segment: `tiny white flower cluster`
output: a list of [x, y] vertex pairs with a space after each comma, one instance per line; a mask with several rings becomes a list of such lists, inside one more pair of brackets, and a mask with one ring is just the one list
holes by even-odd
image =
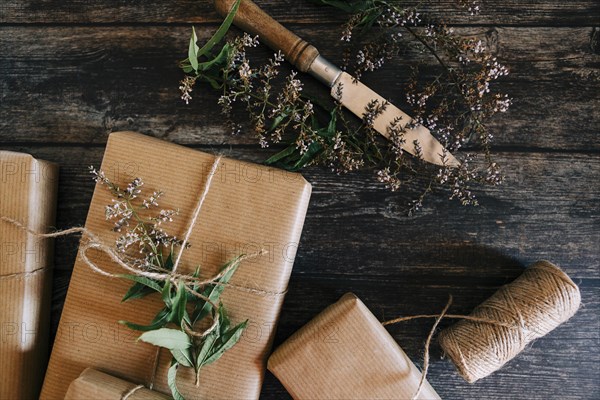
[[377, 171], [377, 180], [382, 183], [385, 184], [386, 188], [390, 189], [392, 191], [396, 191], [400, 189], [401, 185], [401, 181], [396, 177], [391, 175], [389, 166], [384, 169]]
[[156, 224], [156, 225], [160, 225], [164, 222], [172, 222], [173, 220], [173, 216], [178, 215], [178, 211], [176, 210], [160, 210], [158, 216], [150, 218], [157, 223]]
[[160, 191], [156, 191], [147, 199], [143, 200], [143, 206], [147, 209], [148, 209], [153, 206], [158, 207], [159, 205], [157, 201], [164, 193], [165, 192]]
[[244, 60], [241, 65], [238, 69], [239, 74], [241, 79], [247, 81], [251, 78], [252, 74], [252, 71], [249, 64], [247, 60]]
[[140, 187], [143, 186], [143, 182], [140, 178], [136, 178], [130, 183], [129, 183], [125, 190], [125, 194], [129, 196], [130, 199], [135, 199], [141, 192], [141, 191]]
[[180, 84], [179, 89], [181, 92], [181, 98], [184, 102], [185, 100], [186, 105], [189, 104], [190, 100], [192, 100], [191, 92], [193, 91], [193, 87], [196, 81], [196, 78], [189, 75], [186, 75], [183, 80], [180, 81]]
[[495, 105], [493, 109], [494, 112], [506, 112], [512, 104], [512, 100], [507, 94], [503, 95], [498, 94], [495, 96], [496, 100], [496, 101]]
[[259, 44], [259, 37], [258, 35], [254, 36], [249, 35], [248, 33], [244, 33], [242, 39], [242, 43], [244, 47], [257, 47]]
[[382, 67], [385, 62], [385, 57], [381, 56], [373, 59], [366, 57], [364, 52], [361, 49], [357, 54], [356, 59], [357, 57], [357, 65], [362, 66], [363, 71], [369, 71], [371, 72]]
[[111, 204], [105, 207], [105, 219], [114, 221], [113, 230], [117, 232], [126, 231], [115, 240], [115, 248], [121, 253], [126, 253], [133, 245], [137, 243], [139, 253], [144, 255], [142, 259], [131, 260], [137, 266], [147, 268], [161, 264], [155, 259], [162, 251], [162, 247], [170, 247], [183, 245], [181, 240], [169, 235], [159, 227], [162, 223], [173, 221], [173, 216], [179, 214], [177, 210], [162, 209], [154, 216], [148, 216], [142, 214], [153, 207], [159, 207], [158, 201], [165, 193], [161, 191], [155, 191], [147, 198], [141, 198], [144, 182], [139, 178], [134, 179], [123, 189], [109, 180], [103, 171], [99, 171], [90, 166], [90, 172], [96, 182], [107, 186], [114, 197]]
[[404, 26], [408, 24], [417, 25], [421, 20], [420, 14], [414, 8], [410, 8], [404, 9], [401, 13], [397, 10], [391, 8], [387, 8], [382, 14], [378, 21], [380, 26], [387, 27]]
[[124, 201], [116, 200], [113, 199], [113, 204], [105, 206], [105, 216], [107, 220], [118, 219], [114, 224], [113, 230], [120, 233], [124, 226], [129, 226], [129, 221], [133, 216], [133, 210], [129, 208], [128, 204]]
[[504, 76], [508, 75], [509, 71], [507, 67], [501, 64], [497, 61], [496, 57], [494, 57], [488, 62], [486, 66], [488, 67], [488, 76], [491, 80], [495, 80], [502, 76]]
[[96, 183], [105, 184], [109, 183], [109, 181], [106, 176], [104, 172], [105, 171], [100, 171], [96, 170], [93, 166], [89, 166], [89, 172], [93, 175], [93, 179]]
[[284, 91], [292, 102], [298, 99], [300, 95], [300, 93], [303, 89], [303, 85], [301, 81], [295, 77], [298, 75], [296, 71], [292, 71], [288, 77], [286, 85]]

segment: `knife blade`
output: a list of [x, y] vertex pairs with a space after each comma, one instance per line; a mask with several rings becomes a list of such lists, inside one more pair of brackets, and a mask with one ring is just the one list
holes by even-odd
[[[373, 101], [386, 105], [383, 111], [376, 115], [372, 123], [372, 127], [385, 138], [390, 139], [389, 128], [394, 121], [399, 121], [399, 126], [404, 129], [403, 135], [404, 143], [401, 149], [413, 155], [419, 153], [423, 160], [433, 164], [451, 167], [458, 167], [460, 163], [431, 133], [425, 126], [415, 123], [411, 117], [365, 85], [321, 56], [316, 48], [293, 33], [276, 21], [250, 0], [241, 0], [233, 22], [241, 29], [253, 35], [258, 35], [260, 40], [273, 49], [282, 51], [287, 61], [294, 65], [302, 72], [309, 73], [331, 88], [331, 95], [347, 109], [357, 116], [362, 119], [365, 115], [367, 107]], [[237, 0], [215, 0], [215, 7], [222, 16], [226, 16]]]

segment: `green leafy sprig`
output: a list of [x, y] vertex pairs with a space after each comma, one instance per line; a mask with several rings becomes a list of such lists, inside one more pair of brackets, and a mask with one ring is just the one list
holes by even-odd
[[[159, 207], [158, 201], [164, 193], [156, 192], [146, 198], [142, 197], [143, 180], [136, 178], [124, 189], [110, 181], [103, 172], [90, 168], [96, 182], [106, 185], [114, 197], [113, 204], [106, 206], [106, 218], [114, 222], [113, 230], [120, 233], [115, 246], [124, 261], [140, 270], [140, 274], [118, 274], [122, 278], [134, 282], [123, 297], [122, 302], [141, 299], [154, 293], [161, 296], [164, 306], [147, 326], [125, 321], [118, 321], [130, 329], [142, 332], [138, 340], [168, 349], [173, 355], [167, 378], [174, 400], [185, 400], [177, 387], [177, 371], [182, 367], [195, 369], [196, 385], [200, 385], [200, 374], [201, 368], [216, 361], [239, 341], [248, 321], [232, 326], [224, 306], [219, 300], [222, 293], [239, 266], [243, 256], [239, 256], [223, 266], [217, 279], [208, 282], [199, 280], [200, 270], [198, 266], [192, 275], [173, 275], [174, 258], [182, 249], [183, 241], [164, 232], [162, 225], [171, 221], [177, 210], [160, 210], [156, 213], [151, 212]], [[201, 334], [195, 331], [195, 327], [209, 318], [213, 321], [210, 329]]]
[[[239, 4], [238, 0], [215, 34], [200, 48], [193, 29], [187, 58], [179, 64], [186, 74], [180, 85], [183, 100], [188, 104], [197, 81], [207, 82], [221, 94], [218, 102], [235, 135], [242, 130], [231, 114], [236, 104], [245, 108], [251, 125], [261, 147], [285, 143], [285, 148], [267, 160], [268, 164], [295, 171], [311, 165], [322, 165], [339, 174], [366, 168], [374, 169], [376, 180], [391, 190], [421, 191], [408, 205], [409, 215], [420, 209], [426, 195], [438, 189], [445, 189], [450, 199], [457, 199], [464, 205], [478, 205], [470, 187], [474, 184], [500, 185], [503, 179], [499, 166], [492, 157], [491, 149], [493, 137], [485, 124], [494, 114], [507, 111], [512, 101], [508, 96], [495, 90], [494, 81], [508, 74], [508, 69], [497, 61], [492, 52], [482, 41], [472, 37], [461, 37], [443, 23], [406, 3], [389, 0], [311, 0], [317, 4], [334, 7], [350, 14], [341, 34], [342, 42], [355, 44], [346, 46], [344, 64], [358, 78], [379, 68], [407, 51], [415, 51], [426, 54], [411, 66], [411, 73], [400, 96], [407, 104], [398, 104], [414, 118], [414, 124], [404, 127], [396, 121], [391, 122], [388, 131], [391, 140], [385, 140], [374, 128], [372, 122], [386, 105], [369, 103], [361, 120], [354, 118], [336, 101], [307, 93], [302, 82], [293, 71], [284, 78], [278, 77], [283, 58], [280, 52], [260, 66], [253, 66], [245, 52], [258, 44], [258, 38], [246, 34], [224, 41]], [[404, 136], [406, 129], [422, 124], [451, 152], [462, 162], [459, 168], [432, 165], [406, 154]], [[458, 0], [457, 4], [472, 14], [479, 12], [478, 0]], [[482, 154], [459, 152], [468, 144]]]

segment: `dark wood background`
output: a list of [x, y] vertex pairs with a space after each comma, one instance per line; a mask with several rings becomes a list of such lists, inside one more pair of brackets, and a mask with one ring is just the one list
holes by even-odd
[[[467, 313], [501, 286], [518, 276], [526, 264], [544, 258], [561, 265], [581, 287], [583, 304], [576, 317], [532, 345], [500, 371], [473, 385], [465, 383], [435, 345], [429, 380], [443, 398], [513, 399], [517, 398], [600, 399], [599, 166], [600, 66], [600, 4], [595, 0], [528, 0], [484, 1], [482, 15], [470, 17], [455, 7], [453, 0], [427, 1], [429, 9], [443, 17], [462, 34], [480, 36], [513, 71], [502, 85], [514, 99], [514, 107], [489, 124], [496, 137], [495, 155], [504, 167], [506, 182], [502, 187], [477, 189], [481, 207], [465, 208], [438, 195], [429, 199], [423, 212], [409, 219], [402, 210], [410, 198], [405, 192], [391, 193], [375, 183], [370, 171], [340, 177], [315, 167], [303, 172], [315, 189], [276, 339], [276, 345], [347, 291], [355, 291], [379, 318], [438, 312], [452, 293], [455, 297], [454, 313]], [[178, 80], [182, 77], [174, 61], [184, 58], [192, 22], [202, 39], [208, 37], [220, 23], [210, 1], [104, 0], [1, 0], [0, 5], [0, 149], [28, 152], [61, 165], [57, 227], [62, 228], [83, 224], [94, 185], [87, 175], [86, 166], [100, 163], [109, 131], [134, 130], [199, 149], [223, 151], [228, 155], [261, 163], [273, 150], [261, 150], [251, 135], [231, 136], [217, 111], [215, 94], [207, 88], [196, 90], [190, 107], [179, 101]], [[345, 16], [302, 0], [258, 1], [267, 11], [319, 47], [322, 53], [334, 61], [340, 61], [339, 27]], [[78, 244], [73, 238], [57, 240], [53, 304], [53, 330], [57, 325]], [[419, 321], [388, 328], [411, 358], [419, 365], [431, 321]], [[395, 65], [365, 79], [386, 98], [400, 98], [410, 60], [397, 60]], [[268, 373], [262, 399], [288, 398], [284, 388]], [[307, 84], [318, 90], [313, 80], [306, 78]]]

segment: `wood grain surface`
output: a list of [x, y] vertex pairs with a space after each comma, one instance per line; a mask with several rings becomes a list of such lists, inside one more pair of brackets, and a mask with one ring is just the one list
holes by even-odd
[[[496, 139], [496, 157], [503, 166], [507, 182], [501, 187], [476, 189], [482, 206], [468, 209], [447, 200], [444, 192], [430, 197], [421, 213], [411, 218], [404, 216], [405, 205], [411, 200], [410, 190], [392, 193], [375, 183], [371, 171], [339, 176], [320, 168], [309, 168], [303, 173], [314, 186], [311, 204], [276, 338], [275, 346], [347, 291], [354, 291], [380, 319], [441, 311], [450, 293], [455, 297], [454, 313], [466, 313], [519, 273], [526, 264], [544, 258], [561, 266], [581, 286], [583, 307], [571, 321], [539, 340], [501, 370], [473, 385], [465, 383], [435, 344], [429, 382], [444, 399], [600, 399], [600, 145], [598, 128], [600, 120], [600, 5], [596, 0], [562, 1], [551, 0], [484, 2], [481, 16], [467, 17], [449, 0], [425, 2], [430, 10], [447, 19], [460, 34], [479, 36], [512, 70], [502, 85], [515, 101], [511, 110], [488, 124]], [[194, 101], [187, 107], [178, 97], [179, 71], [175, 61], [185, 57], [192, 22], [201, 39], [210, 36], [220, 20], [210, 1], [173, 0], [165, 1], [4, 0], [0, 4], [0, 149], [24, 151], [61, 165], [57, 228], [83, 225], [94, 186], [85, 167], [99, 165], [109, 131], [135, 130], [189, 146], [261, 163], [277, 149], [261, 149], [251, 134], [231, 135], [219, 115], [215, 95], [208, 87], [194, 91]], [[319, 7], [306, 0], [255, 1], [334, 62], [341, 61], [340, 26], [345, 17], [332, 9]], [[411, 59], [425, 55], [409, 51], [382, 71], [365, 77], [365, 83], [400, 106]], [[76, 238], [57, 239], [53, 299], [53, 332], [57, 325], [77, 248]], [[420, 366], [424, 343], [431, 321], [414, 321], [388, 328], [409, 356]], [[262, 399], [288, 398], [284, 388], [268, 373]], [[327, 97], [327, 91], [309, 77], [303, 77], [308, 89]], [[261, 47], [255, 55], [260, 58], [272, 52]]]

